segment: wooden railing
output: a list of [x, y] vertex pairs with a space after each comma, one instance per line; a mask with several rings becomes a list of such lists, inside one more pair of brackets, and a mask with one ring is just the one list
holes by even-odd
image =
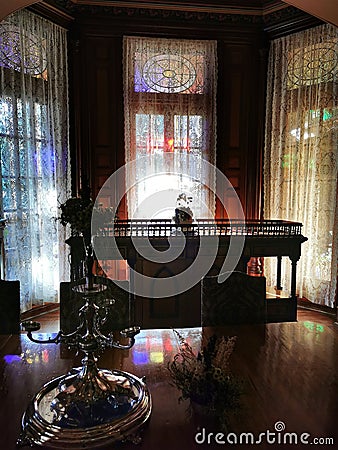
[[182, 223], [178, 225], [169, 219], [156, 220], [148, 219], [135, 219], [131, 220], [118, 220], [111, 224], [106, 224], [100, 231], [100, 235], [121, 237], [125, 236], [166, 237], [174, 235], [180, 230], [193, 236], [250, 236], [273, 237], [293, 237], [301, 235], [302, 224], [298, 222], [294, 222], [281, 220], [256, 220], [242, 221], [222, 219], [214, 220], [210, 220], [204, 219], [196, 220], [191, 223]]

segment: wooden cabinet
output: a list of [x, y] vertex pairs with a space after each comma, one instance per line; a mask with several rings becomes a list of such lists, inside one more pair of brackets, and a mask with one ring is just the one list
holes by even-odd
[[[282, 221], [248, 221], [235, 224], [224, 221], [217, 221], [216, 226], [218, 239], [216, 245], [212, 234], [215, 230], [212, 224], [200, 222], [191, 226], [193, 230], [186, 235], [185, 245], [179, 256], [168, 262], [155, 262], [147, 257], [148, 238], [151, 248], [160, 253], [169, 248], [169, 236], [171, 245], [175, 246], [175, 236], [167, 225], [153, 221], [150, 229], [147, 221], [141, 222], [124, 221], [115, 223], [114, 232], [105, 231], [104, 235], [95, 237], [94, 244], [99, 260], [125, 258], [132, 269], [129, 282], [135, 309], [135, 323], [143, 328], [180, 327], [199, 326], [201, 322], [201, 280], [204, 276], [217, 275], [226, 271], [247, 273], [247, 264], [251, 257], [276, 257], [277, 269], [276, 287], [280, 287], [280, 278], [282, 259], [287, 256], [291, 261], [291, 284], [285, 288], [291, 293], [286, 298], [269, 296], [267, 300], [267, 322], [296, 321], [297, 302], [296, 287], [296, 265], [301, 256], [301, 245], [308, 240], [301, 233], [301, 223]], [[168, 278], [168, 290], [159, 286], [158, 278]], [[197, 259], [200, 267], [193, 272], [189, 271]], [[233, 262], [227, 261], [226, 269], [222, 268], [230, 252]], [[172, 297], [161, 297], [165, 293]], [[200, 268], [201, 274], [195, 275]]]

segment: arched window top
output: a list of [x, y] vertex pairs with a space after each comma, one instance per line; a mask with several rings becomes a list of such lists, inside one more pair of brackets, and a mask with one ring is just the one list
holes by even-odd
[[4, 21], [0, 23], [0, 66], [37, 77], [47, 79], [47, 62], [46, 39], [34, 33], [35, 32], [20, 29], [19, 26], [13, 24], [9, 21]]
[[[193, 88], [193, 90], [198, 92], [198, 86], [193, 87], [197, 76], [197, 71], [193, 63], [187, 58], [180, 55], [163, 54], [161, 55], [156, 55], [148, 59], [144, 65], [143, 65], [141, 77], [143, 86], [150, 92], [177, 93], [191, 92], [189, 89]], [[139, 75], [135, 80], [135, 88], [137, 89]]]
[[315, 43], [302, 47], [296, 49], [288, 53], [288, 74], [287, 83], [288, 89], [295, 89], [303, 86], [307, 86], [335, 81], [338, 71], [338, 40], [333, 38], [319, 43]]
[[133, 91], [137, 93], [191, 94], [206, 94], [211, 92], [214, 85], [213, 75], [209, 67], [214, 65], [210, 54], [210, 41], [200, 41], [134, 38], [128, 37], [129, 42], [133, 47], [134, 54], [133, 59], [134, 70]]

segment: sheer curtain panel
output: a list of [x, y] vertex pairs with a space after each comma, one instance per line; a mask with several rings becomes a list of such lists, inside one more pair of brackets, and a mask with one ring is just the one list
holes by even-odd
[[[133, 37], [124, 37], [124, 90], [125, 112], [125, 154], [127, 163], [135, 160], [135, 166], [127, 172], [128, 183], [135, 186], [127, 192], [128, 218], [157, 218], [170, 219], [174, 212], [177, 194], [184, 193], [191, 199], [191, 208], [195, 218], [214, 217], [215, 201], [213, 191], [215, 180], [215, 158], [216, 122], [215, 118], [216, 98], [216, 41], [203, 41]], [[210, 163], [207, 168], [201, 163], [202, 159]], [[156, 200], [156, 192], [162, 192]], [[203, 178], [207, 183], [202, 183]]]
[[63, 228], [56, 219], [58, 215], [58, 205], [69, 195], [70, 183], [68, 136], [68, 94], [66, 30], [25, 10], [21, 10], [10, 16], [0, 23], [0, 111], [1, 193], [1, 213], [7, 220], [5, 236], [5, 250], [6, 258], [5, 275], [8, 280], [15, 279], [20, 281], [22, 311], [43, 303], [57, 301], [60, 280], [68, 279], [64, 247], [65, 236]]
[[[337, 210], [338, 106], [338, 28], [327, 24], [273, 41], [271, 45], [268, 74], [266, 136], [264, 178], [265, 218], [293, 220], [303, 223], [303, 234], [309, 239], [302, 247], [302, 256], [298, 266], [298, 282], [299, 296], [306, 298], [313, 302], [333, 307], [337, 285], [337, 253], [338, 225]], [[284, 273], [284, 285], [290, 285], [285, 279], [289, 269]], [[270, 274], [269, 264], [265, 264]]]

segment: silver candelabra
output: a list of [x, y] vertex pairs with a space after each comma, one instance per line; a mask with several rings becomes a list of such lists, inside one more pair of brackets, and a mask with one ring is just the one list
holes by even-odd
[[[39, 344], [65, 344], [70, 348], [81, 350], [84, 354], [81, 367], [74, 368], [68, 373], [50, 381], [34, 396], [22, 419], [22, 430], [17, 443], [18, 447], [38, 445], [53, 448], [91, 448], [97, 448], [117, 441], [130, 440], [136, 443], [141, 439], [140, 431], [150, 417], [152, 405], [150, 395], [144, 380], [129, 373], [118, 370], [99, 369], [97, 365], [97, 353], [103, 349], [112, 348], [124, 350], [129, 349], [134, 345], [135, 337], [141, 329], [135, 326], [124, 329], [119, 333], [126, 343], [115, 340], [113, 333], [105, 334], [100, 329], [105, 320], [109, 308], [113, 307], [114, 300], [106, 300], [105, 305], [97, 306], [96, 299], [108, 287], [102, 284], [94, 284], [92, 275], [93, 255], [91, 244], [86, 245], [86, 258], [87, 274], [85, 282], [74, 287], [73, 291], [80, 295], [84, 304], [79, 310], [80, 323], [76, 330], [67, 334], [61, 331], [53, 338], [42, 340], [34, 338], [33, 333], [40, 329], [40, 323], [32, 321], [23, 322], [22, 326], [27, 332], [28, 339]], [[105, 307], [105, 317], [99, 313]]]

